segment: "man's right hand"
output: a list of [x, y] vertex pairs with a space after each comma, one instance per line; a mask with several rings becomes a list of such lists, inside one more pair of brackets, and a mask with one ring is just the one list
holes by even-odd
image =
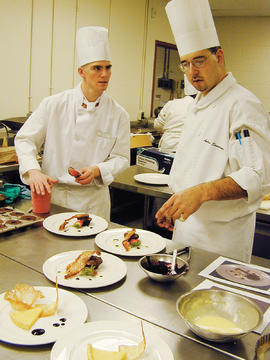
[[32, 192], [36, 192], [38, 194], [45, 195], [46, 192], [51, 193], [51, 189], [53, 184], [58, 183], [58, 180], [52, 178], [47, 175], [43, 174], [40, 170], [33, 169], [28, 171], [26, 175], [28, 176], [28, 183]]

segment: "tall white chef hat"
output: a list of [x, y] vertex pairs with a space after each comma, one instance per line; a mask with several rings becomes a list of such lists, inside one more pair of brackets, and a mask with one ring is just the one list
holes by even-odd
[[78, 66], [82, 66], [89, 63], [97, 61], [102, 61], [104, 60], [111, 61], [110, 52], [108, 37], [108, 31], [105, 27], [91, 26], [87, 27], [83, 27], [78, 29], [77, 33], [76, 42], [78, 61]]
[[184, 73], [184, 91], [185, 95], [196, 95], [199, 91], [191, 84], [187, 78], [187, 77]]
[[171, 0], [166, 6], [166, 11], [170, 24], [178, 49], [180, 56], [182, 56], [197, 51], [213, 47], [220, 46], [219, 40], [217, 34], [208, 0]]

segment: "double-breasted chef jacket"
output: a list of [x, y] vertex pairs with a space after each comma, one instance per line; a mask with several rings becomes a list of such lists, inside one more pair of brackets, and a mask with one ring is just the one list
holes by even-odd
[[166, 152], [166, 150], [171, 151], [176, 151], [179, 140], [185, 121], [188, 107], [194, 100], [191, 96], [185, 96], [184, 98], [176, 99], [168, 101], [164, 106], [157, 117], [154, 122], [154, 127], [158, 130], [162, 130], [163, 134], [159, 142], [159, 147]]
[[[184, 222], [176, 221], [173, 240], [191, 245], [243, 261], [249, 262], [251, 257], [255, 225], [255, 215], [264, 194], [270, 191], [270, 131], [268, 114], [256, 96], [238, 84], [230, 72], [223, 80], [204, 97], [199, 94], [189, 108], [188, 119], [185, 123], [173, 164], [169, 180], [170, 186], [175, 193], [204, 182], [208, 182], [226, 177], [231, 177], [242, 188], [247, 191], [248, 197], [235, 200], [211, 201], [206, 202]], [[240, 131], [241, 138], [240, 142], [235, 133]]]
[[[109, 220], [110, 216], [110, 198], [108, 186], [118, 174], [129, 166], [130, 148], [130, 124], [128, 114], [114, 99], [105, 92], [94, 102], [89, 102], [85, 99], [80, 84], [76, 87], [46, 98], [41, 103], [37, 109], [29, 118], [17, 134], [15, 141], [16, 150], [20, 166], [19, 170], [23, 182], [28, 183], [24, 173], [31, 169], [41, 169], [36, 156], [42, 145], [44, 146], [41, 171], [53, 178], [58, 179], [59, 183], [54, 185], [52, 191], [52, 202], [79, 212], [87, 212], [101, 216]], [[71, 166], [78, 170], [86, 166], [95, 166], [99, 167], [101, 174], [100, 180], [96, 178], [90, 185], [83, 185], [77, 184], [68, 172], [68, 167]]]

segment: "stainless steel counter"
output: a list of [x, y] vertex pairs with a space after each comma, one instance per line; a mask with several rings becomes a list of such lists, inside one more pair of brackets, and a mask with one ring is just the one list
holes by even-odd
[[167, 200], [172, 194], [172, 192], [168, 186], [166, 185], [159, 186], [155, 185], [150, 185], [139, 182], [134, 180], [134, 176], [138, 174], [147, 173], [155, 173], [155, 171], [136, 165], [132, 165], [120, 175], [120, 176], [116, 178], [110, 186], [111, 187], [144, 195], [144, 209], [143, 228], [147, 229], [148, 220], [150, 208], [150, 198], [152, 197], [159, 198]]
[[110, 186], [120, 189], [137, 193], [141, 194], [160, 198], [167, 199], [172, 195], [172, 191], [170, 190], [168, 186], [164, 185], [160, 186], [154, 185], [150, 185], [138, 182], [134, 180], [134, 176], [138, 174], [147, 173], [156, 173], [156, 172], [146, 168], [137, 165], [133, 165], [124, 171], [121, 175], [116, 178]]
[[[175, 308], [176, 299], [182, 294], [198, 285], [204, 279], [196, 275], [219, 255], [193, 248], [191, 262], [191, 268], [188, 274], [171, 284], [163, 284], [155, 282], [147, 278], [137, 265], [137, 258], [126, 258], [122, 257], [126, 264], [128, 270], [126, 278], [116, 284], [104, 288], [75, 291], [80, 296], [82, 296], [88, 307], [91, 320], [111, 319], [126, 317], [131, 319], [140, 318], [163, 334], [166, 340], [172, 348], [176, 360], [189, 358], [218, 359], [232, 358], [239, 359], [252, 359], [254, 354], [254, 347], [259, 335], [252, 333], [241, 339], [234, 344], [219, 344], [211, 343], [199, 338], [190, 331], [179, 317]], [[34, 225], [24, 231], [2, 234], [0, 238], [0, 269], [1, 277], [0, 284], [2, 292], [13, 286], [15, 282], [29, 282], [36, 285], [52, 284], [42, 275], [42, 266], [45, 260], [58, 253], [70, 250], [95, 249], [94, 237], [88, 238], [71, 238], [53, 234], [47, 231], [41, 226]], [[32, 359], [35, 352], [35, 359], [48, 359], [48, 347], [44, 350], [27, 350], [22, 359]], [[8, 351], [8, 356], [2, 358], [18, 359], [14, 354], [18, 355], [16, 347], [4, 346], [4, 351]], [[253, 257], [252, 262], [263, 266], [270, 267], [270, 260]], [[57, 207], [52, 207], [52, 213], [59, 213], [67, 210]], [[110, 228], [121, 226], [111, 223]], [[0, 349], [0, 358], [1, 357], [3, 349]], [[265, 332], [270, 331], [270, 325]]]
[[[190, 355], [194, 359], [198, 359], [201, 355], [206, 359], [210, 359], [210, 355], [219, 360], [225, 360], [227, 357], [217, 353], [217, 358], [214, 351], [209, 351], [208, 348], [201, 346], [159, 327], [143, 321], [145, 331], [147, 331], [162, 338], [169, 346], [174, 355], [175, 360], [182, 360], [187, 359]], [[53, 286], [45, 277], [38, 272], [31, 270], [27, 267], [0, 254], [0, 271], [1, 273], [0, 288], [1, 293], [13, 287], [18, 278], [28, 284], [43, 286]], [[104, 303], [79, 291], [72, 291], [84, 301], [88, 309], [88, 316], [87, 321], [111, 320], [126, 321], [138, 324], [138, 318], [118, 309], [115, 307]], [[0, 358], [3, 360], [49, 360], [52, 344], [34, 347], [18, 346], [1, 343], [0, 352]]]

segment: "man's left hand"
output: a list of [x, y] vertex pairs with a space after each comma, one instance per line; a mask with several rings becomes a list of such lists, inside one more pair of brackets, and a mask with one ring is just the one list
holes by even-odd
[[92, 183], [94, 179], [100, 176], [100, 170], [98, 166], [92, 166], [90, 167], [85, 167], [80, 170], [81, 176], [77, 178], [76, 179], [75, 181], [80, 184], [82, 185], [86, 185]]

